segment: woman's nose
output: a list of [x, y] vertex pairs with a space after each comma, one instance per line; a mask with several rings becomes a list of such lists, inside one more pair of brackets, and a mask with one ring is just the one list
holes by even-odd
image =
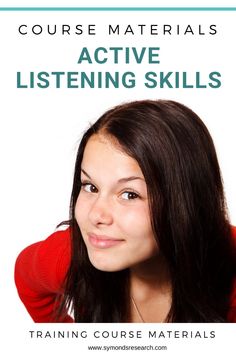
[[112, 208], [110, 204], [107, 199], [103, 197], [104, 198], [98, 196], [96, 200], [93, 204], [90, 210], [89, 214], [89, 218], [92, 224], [96, 226], [101, 225], [108, 225], [112, 224], [113, 221]]

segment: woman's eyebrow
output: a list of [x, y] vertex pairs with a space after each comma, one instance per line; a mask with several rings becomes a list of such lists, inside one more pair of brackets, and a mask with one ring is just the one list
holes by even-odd
[[[140, 180], [145, 181], [144, 178], [137, 176], [128, 176], [130, 177], [125, 177], [118, 180], [117, 183], [123, 183], [135, 180]], [[90, 179], [92, 179], [88, 173], [83, 169], [81, 169], [81, 172], [85, 175]]]
[[122, 178], [118, 180], [118, 183], [124, 183], [130, 181], [136, 180], [140, 180], [144, 181], [144, 178], [137, 176], [132, 176], [128, 177]]
[[81, 169], [81, 172], [85, 175], [90, 179], [91, 179], [91, 178], [87, 172], [85, 170]]

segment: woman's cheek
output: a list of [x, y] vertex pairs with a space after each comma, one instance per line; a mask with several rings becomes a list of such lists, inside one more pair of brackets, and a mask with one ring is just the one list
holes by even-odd
[[146, 215], [144, 208], [138, 206], [134, 207], [135, 206], [128, 208], [124, 208], [123, 210], [119, 210], [118, 217], [116, 220], [119, 220], [119, 224], [124, 228], [127, 230], [140, 230], [145, 228], [149, 223], [149, 219]]
[[89, 208], [88, 203], [83, 195], [84, 194], [79, 194], [79, 195], [76, 202], [75, 211], [75, 217], [77, 222], [79, 226], [81, 226], [85, 223], [89, 212]]

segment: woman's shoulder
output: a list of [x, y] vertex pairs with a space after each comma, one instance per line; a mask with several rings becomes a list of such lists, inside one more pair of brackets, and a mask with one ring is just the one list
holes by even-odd
[[[63, 293], [65, 279], [70, 262], [70, 228], [63, 229], [65, 230], [58, 229], [45, 239], [35, 243], [27, 247], [18, 255], [15, 266], [15, 283], [20, 297], [27, 310], [35, 322], [55, 322], [55, 308], [57, 296]], [[72, 319], [67, 315], [62, 322], [72, 322]]]
[[58, 290], [64, 279], [70, 263], [71, 252], [70, 239], [70, 228], [68, 227], [65, 229], [58, 229], [45, 239], [30, 245], [23, 250], [17, 257], [15, 268], [15, 273], [16, 281], [24, 279], [24, 282], [31, 283], [35, 289], [42, 287]]
[[32, 260], [38, 259], [50, 262], [50, 261], [57, 260], [58, 262], [58, 257], [69, 258], [71, 245], [70, 244], [70, 227], [64, 228], [58, 228], [52, 233], [44, 239], [38, 242], [32, 244], [28, 246], [20, 253], [19, 257], [23, 256], [27, 257], [28, 254], [30, 257], [34, 256]]
[[70, 249], [70, 242], [71, 228], [67, 226], [60, 226], [52, 233], [45, 239], [43, 241], [39, 241], [41, 242], [41, 247], [50, 247], [63, 248], [67, 251], [69, 247]]

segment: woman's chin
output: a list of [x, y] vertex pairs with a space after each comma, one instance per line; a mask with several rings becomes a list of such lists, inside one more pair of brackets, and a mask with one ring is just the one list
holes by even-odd
[[97, 259], [93, 257], [89, 257], [91, 264], [97, 269], [101, 271], [108, 272], [116, 272], [121, 270], [125, 268], [120, 265], [114, 263], [116, 262], [112, 261], [108, 261], [106, 258], [105, 260]]

